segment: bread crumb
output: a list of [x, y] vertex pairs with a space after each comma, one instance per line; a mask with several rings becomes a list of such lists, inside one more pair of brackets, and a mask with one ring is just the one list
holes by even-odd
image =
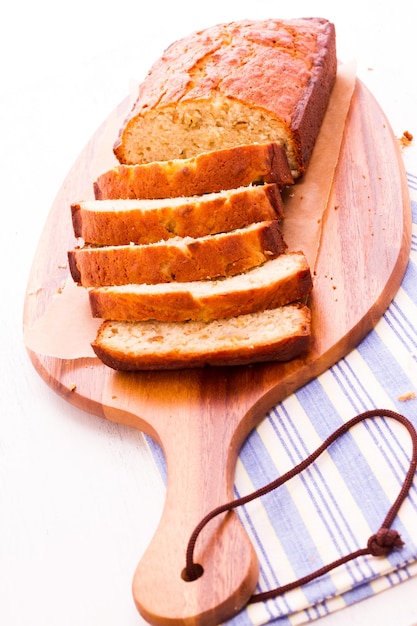
[[408, 392], [399, 396], [398, 399], [399, 401], [404, 402], [414, 399], [415, 399], [416, 395], [414, 391], [409, 391], [411, 392]]
[[57, 289], [57, 293], [58, 295], [62, 294], [65, 288], [67, 282], [66, 280], [62, 282], [61, 287], [60, 285]]
[[76, 385], [77, 384], [73, 383], [69, 385], [69, 389], [72, 393], [73, 392], [76, 390]]
[[402, 137], [399, 138], [399, 142], [401, 147], [403, 148], [407, 147], [412, 143], [413, 139], [413, 135], [407, 130], [405, 132], [404, 130]]

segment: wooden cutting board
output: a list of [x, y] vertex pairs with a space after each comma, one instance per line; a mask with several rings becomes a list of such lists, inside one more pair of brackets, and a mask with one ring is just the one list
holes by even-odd
[[[195, 560], [203, 566], [205, 572], [197, 581], [187, 582], [181, 576], [185, 563], [185, 550], [191, 533], [202, 517], [215, 507], [232, 499], [236, 459], [243, 441], [271, 407], [327, 369], [350, 351], [372, 329], [391, 301], [401, 282], [408, 259], [411, 235], [411, 216], [407, 185], [397, 142], [380, 107], [366, 88], [358, 81], [348, 116], [340, 158], [324, 222], [311, 302], [314, 340], [307, 355], [286, 364], [270, 363], [247, 367], [202, 369], [167, 372], [115, 373], [93, 358], [66, 360], [28, 351], [34, 366], [44, 380], [67, 401], [100, 417], [137, 428], [152, 436], [163, 448], [169, 470], [166, 500], [159, 526], [134, 575], [133, 594], [138, 610], [152, 624], [217, 624], [230, 618], [243, 607], [254, 590], [258, 576], [258, 561], [253, 548], [236, 515], [232, 513], [216, 518], [205, 527], [196, 544]], [[100, 161], [109, 126], [104, 125], [91, 140], [68, 175], [52, 208], [37, 250], [29, 282], [23, 321], [30, 327], [42, 315], [62, 282], [66, 251], [74, 246], [69, 204], [80, 197], [102, 168]], [[113, 117], [119, 123], [117, 110]]]

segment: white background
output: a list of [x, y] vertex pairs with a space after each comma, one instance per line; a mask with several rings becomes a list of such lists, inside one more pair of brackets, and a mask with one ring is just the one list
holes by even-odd
[[[0, 9], [0, 100], [1, 262], [3, 287], [0, 304], [0, 620], [1, 626], [135, 626], [143, 622], [133, 605], [130, 588], [133, 571], [157, 524], [164, 497], [163, 486], [140, 433], [102, 421], [67, 404], [46, 387], [31, 366], [22, 343], [21, 321], [26, 281], [44, 221], [67, 172], [91, 135], [118, 103], [128, 95], [132, 81], [138, 81], [168, 44], [193, 30], [219, 22], [245, 18], [321, 16], [336, 22], [339, 57], [344, 60], [356, 59], [359, 77], [369, 86], [387, 114], [398, 137], [405, 129], [417, 133], [415, 62], [416, 50], [413, 0], [393, 3], [316, 1], [285, 2], [258, 0], [197, 3], [181, 0], [161, 2], [86, 0], [82, 3], [17, 0]], [[417, 581], [412, 581], [318, 622], [322, 626], [369, 623], [373, 620], [381, 626], [410, 626], [417, 621]], [[415, 151], [411, 149], [404, 156], [417, 172]]]

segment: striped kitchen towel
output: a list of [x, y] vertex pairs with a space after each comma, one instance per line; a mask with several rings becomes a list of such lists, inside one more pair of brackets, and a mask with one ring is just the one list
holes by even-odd
[[[271, 493], [236, 510], [259, 556], [260, 572], [257, 593], [290, 583], [347, 554], [366, 546], [369, 537], [378, 530], [399, 492], [410, 463], [411, 441], [406, 429], [396, 422], [382, 417], [360, 423], [336, 442], [305, 471]], [[256, 429], [250, 434], [239, 455], [235, 483], [235, 496], [239, 497], [255, 490], [280, 476], [306, 458], [336, 429], [355, 415], [374, 408], [390, 409], [404, 415], [417, 427], [417, 175], [408, 174], [413, 216], [412, 246], [409, 264], [401, 286], [392, 303], [376, 326], [352, 352], [323, 374], [271, 409]], [[401, 550], [395, 550], [386, 557], [360, 557], [309, 583], [268, 601], [249, 605], [238, 615], [227, 623], [231, 626], [258, 626], [269, 623], [285, 626], [304, 624], [381, 591], [417, 574], [417, 482], [416, 480], [392, 527], [398, 531], [405, 544]], [[163, 473], [163, 461], [157, 447], [150, 440], [149, 444]]]

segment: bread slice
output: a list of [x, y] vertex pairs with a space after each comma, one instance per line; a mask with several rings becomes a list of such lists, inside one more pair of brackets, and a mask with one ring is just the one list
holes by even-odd
[[306, 306], [289, 304], [283, 307], [211, 322], [194, 321], [186, 322], [167, 322], [147, 321], [143, 322], [111, 321], [103, 322], [92, 345], [94, 351], [104, 364], [117, 370], [165, 370], [198, 367], [206, 365], [220, 366], [231, 365], [242, 365], [266, 361], [287, 361], [299, 356], [308, 348], [311, 332], [311, 312]]
[[242, 274], [219, 280], [207, 280], [185, 283], [174, 282], [163, 284], [134, 284], [93, 288], [89, 290], [90, 305], [93, 317], [114, 320], [143, 321], [150, 319], [173, 322], [193, 320], [207, 321], [251, 313], [284, 305], [306, 297], [312, 288], [312, 280], [308, 263], [303, 253], [291, 252], [278, 257]]
[[86, 201], [73, 203], [71, 207], [74, 232], [75, 236], [83, 239], [85, 243], [100, 245], [120, 245], [153, 243], [177, 236], [183, 237], [190, 236], [195, 238], [245, 227], [252, 223], [283, 218], [283, 205], [280, 192], [275, 183], [245, 187], [199, 196], [147, 200], [127, 199]]
[[[256, 183], [276, 183], [281, 187], [292, 184], [293, 180], [285, 153], [280, 144], [268, 142], [260, 144], [252, 143], [228, 149], [212, 150], [198, 154], [188, 159], [161, 160], [139, 165], [120, 165], [100, 175], [94, 183], [95, 198], [99, 200], [136, 198], [141, 199], [172, 198], [173, 197], [199, 195], [231, 189]], [[155, 140], [163, 142], [162, 132]]]
[[144, 245], [110, 246], [99, 247], [87, 246], [69, 251], [68, 255], [70, 271], [75, 282], [86, 287], [127, 284], [132, 283], [164, 283], [172, 281], [185, 282], [223, 277], [235, 275], [259, 265], [285, 252], [286, 246], [278, 220], [254, 223], [245, 228], [200, 238], [175, 237], [166, 241]]
[[137, 100], [121, 130], [113, 151], [120, 162], [128, 164], [151, 162], [165, 159], [188, 158], [217, 147], [228, 148], [254, 142], [280, 142], [285, 148], [292, 173], [295, 179], [305, 171], [327, 106], [336, 75], [337, 66], [335, 28], [329, 21], [319, 18], [290, 19], [246, 20], [217, 25], [194, 33], [172, 44], [155, 63], [139, 88]]

